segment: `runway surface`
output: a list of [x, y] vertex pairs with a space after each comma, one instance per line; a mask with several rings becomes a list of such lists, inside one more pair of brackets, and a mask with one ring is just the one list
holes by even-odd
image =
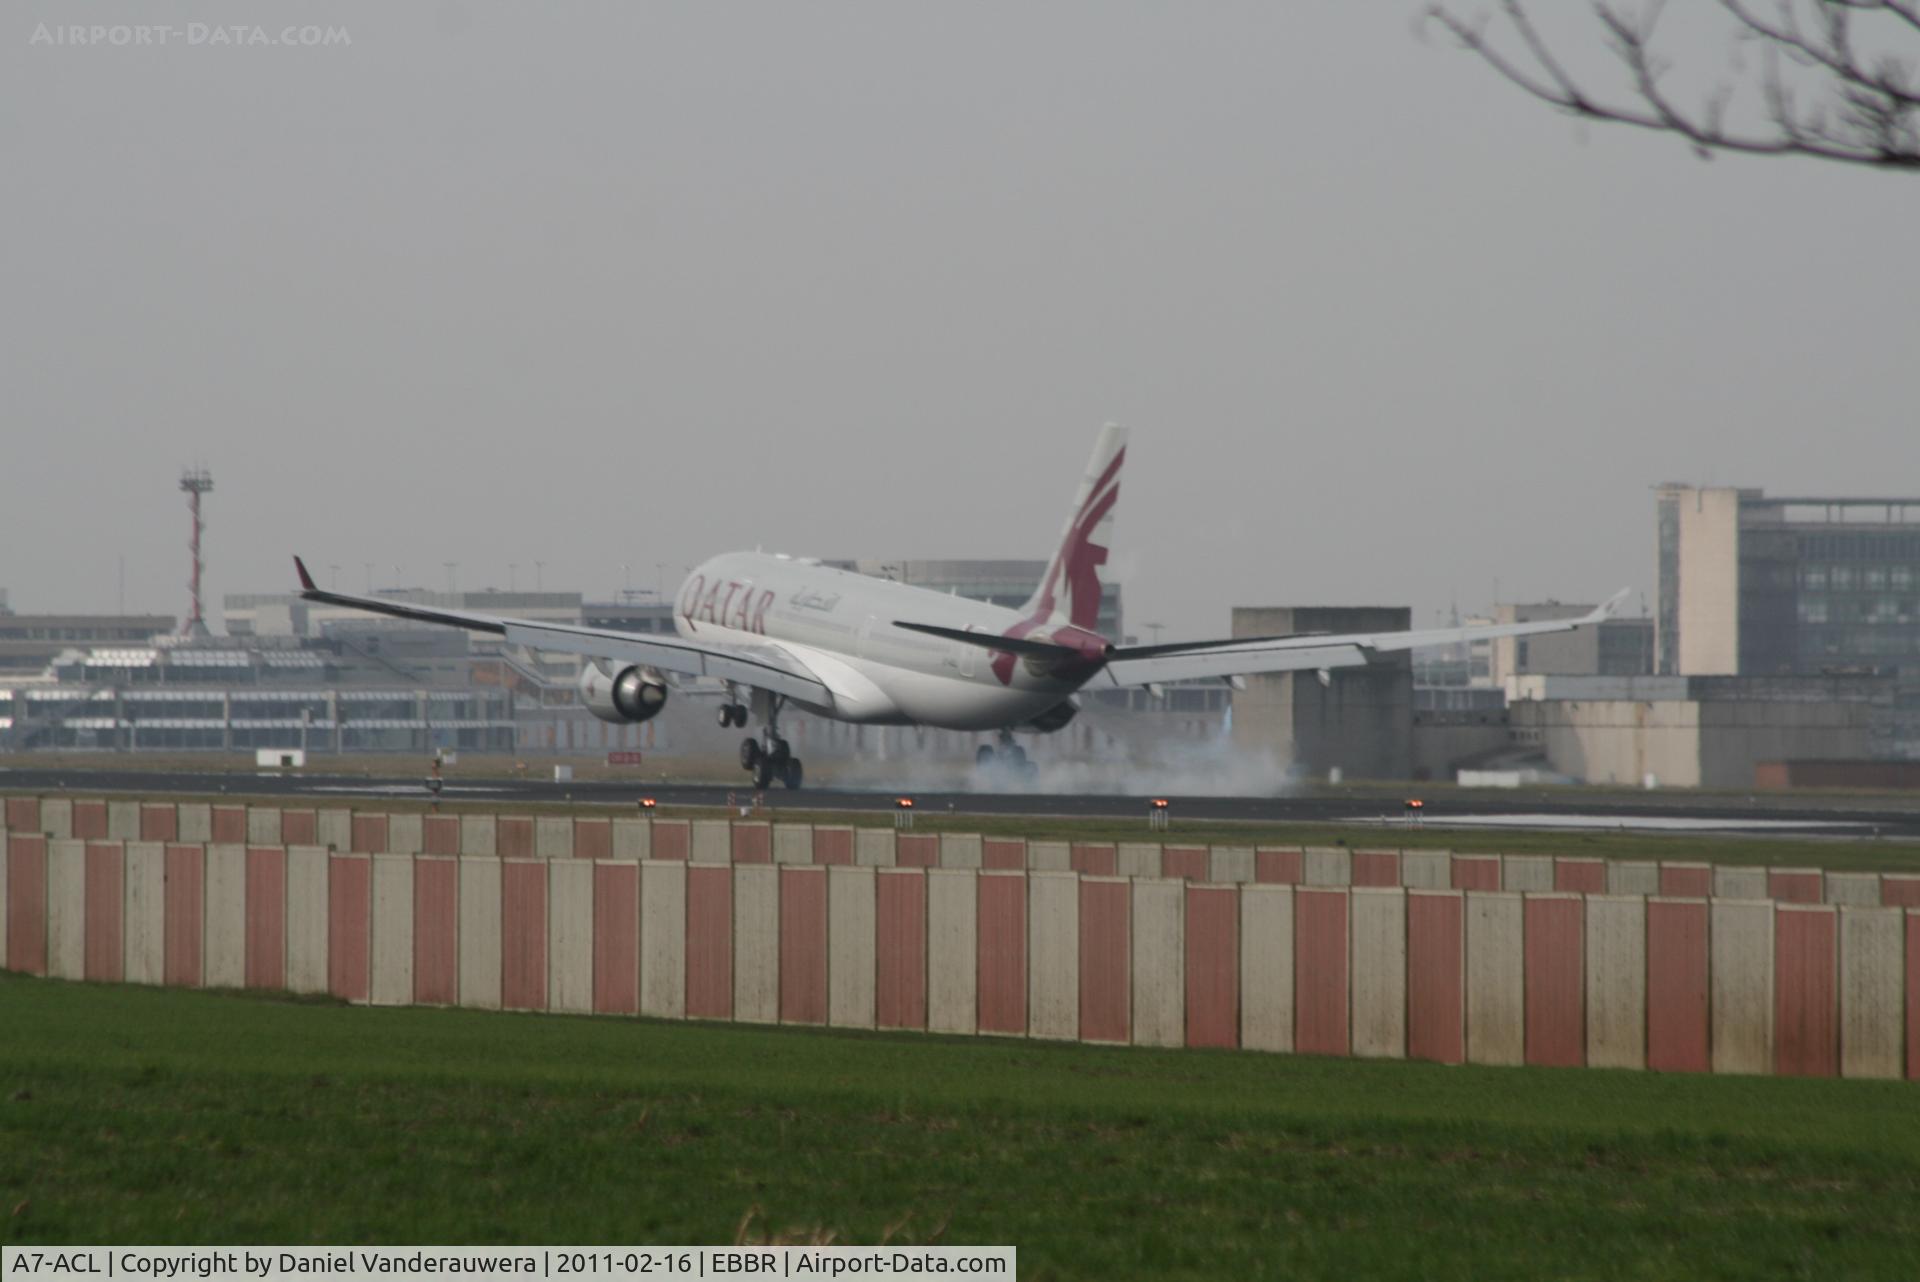
[[[1423, 825], [1430, 827], [1757, 832], [1920, 838], [1920, 798], [1911, 809], [1883, 798], [1796, 798], [1765, 793], [1749, 798], [1671, 793], [1583, 795], [1520, 791], [1437, 794], [1423, 799]], [[283, 773], [145, 771], [101, 768], [0, 768], [0, 790], [162, 795], [301, 796], [322, 804], [330, 800], [426, 800], [430, 795], [421, 776], [372, 778], [311, 772]], [[440, 796], [448, 802], [567, 803], [634, 809], [643, 795], [666, 805], [721, 807], [750, 800], [749, 788], [702, 784], [646, 784], [635, 782], [457, 779], [446, 780]], [[1405, 821], [1401, 802], [1366, 793], [1272, 797], [1170, 797], [1172, 815], [1183, 819], [1287, 823], [1396, 825]], [[1149, 799], [1141, 796], [991, 792], [918, 792], [911, 795], [919, 813], [1117, 818], [1146, 817]], [[774, 810], [894, 811], [899, 793], [809, 787], [798, 791], [775, 789], [765, 797]]]

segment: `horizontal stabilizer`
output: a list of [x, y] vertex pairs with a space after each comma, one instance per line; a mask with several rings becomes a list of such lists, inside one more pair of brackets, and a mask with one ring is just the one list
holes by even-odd
[[1304, 633], [1220, 639], [1194, 642], [1179, 642], [1140, 646], [1125, 646], [1115, 649], [1111, 657], [1115, 659], [1138, 659], [1190, 654], [1236, 647], [1254, 647], [1279, 642], [1296, 641], [1304, 637], [1317, 637], [1327, 635], [1323, 632]]
[[895, 626], [905, 629], [994, 651], [1056, 659], [1079, 659], [1084, 657], [1082, 651], [1076, 648], [1047, 642], [896, 620]]

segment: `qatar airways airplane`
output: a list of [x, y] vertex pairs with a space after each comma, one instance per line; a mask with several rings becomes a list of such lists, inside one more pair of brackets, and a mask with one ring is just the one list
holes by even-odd
[[1127, 441], [1124, 429], [1110, 424], [1101, 432], [1057, 549], [1033, 597], [1018, 611], [822, 565], [817, 559], [756, 552], [724, 552], [694, 569], [675, 595], [674, 638], [436, 608], [321, 590], [296, 556], [303, 599], [500, 635], [510, 645], [584, 656], [578, 694], [594, 716], [612, 723], [643, 722], [659, 714], [679, 676], [719, 678], [728, 692], [719, 712], [721, 726], [760, 726], [741, 746], [741, 762], [759, 785], [802, 786], [803, 766], [779, 731], [779, 714], [788, 706], [847, 722], [996, 733], [996, 743], [979, 747], [978, 763], [1030, 769], [1014, 731], [1056, 732], [1075, 718], [1079, 691], [1299, 670], [1365, 665], [1386, 651], [1569, 630], [1610, 617], [1626, 592], [1578, 619], [1370, 634], [1303, 634], [1136, 646], [1120, 646], [1095, 631]]

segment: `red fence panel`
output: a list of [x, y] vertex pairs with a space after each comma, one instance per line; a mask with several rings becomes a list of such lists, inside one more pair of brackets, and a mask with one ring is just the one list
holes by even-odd
[[899, 871], [880, 871], [876, 878], [876, 1019], [877, 1027], [924, 1029], [927, 1016], [927, 931], [926, 874], [920, 870]]
[[150, 842], [171, 842], [178, 840], [178, 815], [177, 806], [170, 804], [143, 804], [140, 809], [140, 840]]
[[1791, 870], [1769, 869], [1768, 874], [1768, 896], [1778, 902], [1804, 904], [1820, 904], [1824, 899], [1822, 874], [1816, 870]]
[[1528, 897], [1523, 906], [1524, 958], [1525, 1061], [1529, 1064], [1553, 1066], [1582, 1066], [1585, 1060], [1584, 904], [1578, 897]]
[[47, 969], [47, 845], [45, 836], [16, 834], [10, 837], [8, 849], [6, 910], [7, 916], [6, 967], [17, 972], [44, 975]]
[[[423, 819], [422, 845], [424, 853], [431, 855], [458, 856], [461, 852], [460, 822], [457, 816], [428, 816]], [[283, 836], [287, 816], [283, 813]], [[292, 842], [289, 838], [289, 844], [300, 844]]]
[[1481, 891], [1497, 891], [1501, 889], [1501, 864], [1499, 856], [1483, 856], [1453, 855], [1451, 863], [1451, 884], [1454, 889]]
[[244, 982], [248, 988], [280, 989], [285, 988], [287, 879], [285, 847], [249, 847], [246, 854], [244, 948]]
[[1027, 1028], [1027, 947], [1026, 876], [1012, 874], [983, 874], [978, 878], [977, 919], [977, 980], [978, 1026], [981, 1032], [1024, 1034]]
[[853, 828], [841, 827], [816, 827], [813, 832], [812, 857], [816, 864], [831, 866], [852, 866], [855, 858], [855, 837]]
[[1775, 1070], [1782, 1075], [1833, 1076], [1838, 1073], [1837, 916], [1833, 908], [1781, 908], [1775, 911]]
[[1190, 1047], [1236, 1048], [1239, 1044], [1239, 895], [1237, 887], [1189, 885], [1185, 888], [1185, 1044]]
[[5, 799], [5, 827], [9, 832], [33, 834], [42, 832], [39, 799], [34, 797], [10, 797]]
[[1648, 901], [1646, 925], [1647, 955], [1647, 1043], [1646, 1058], [1648, 1070], [1671, 1072], [1708, 1072], [1711, 1068], [1709, 1033], [1709, 904], [1657, 899]]
[[1555, 891], [1586, 894], [1606, 894], [1606, 863], [1601, 859], [1556, 858], [1554, 865]]
[[1024, 871], [1027, 867], [1027, 853], [1026, 842], [1022, 839], [1008, 839], [984, 838], [982, 850], [982, 864], [984, 868], [993, 870]]
[[1304, 879], [1304, 850], [1297, 848], [1262, 848], [1255, 851], [1255, 882], [1263, 884], [1278, 884], [1297, 885]]
[[1352, 856], [1351, 867], [1351, 885], [1363, 887], [1398, 887], [1401, 883], [1400, 858], [1398, 851], [1355, 851]]
[[1408, 1057], [1447, 1063], [1464, 1062], [1464, 900], [1460, 894], [1410, 893], [1407, 900], [1408, 1034]]
[[938, 836], [924, 835], [901, 834], [896, 838], [895, 866], [906, 867], [931, 868], [938, 867], [939, 843]]
[[328, 947], [329, 993], [349, 1001], [367, 1001], [370, 993], [371, 887], [371, 860], [365, 855], [340, 855], [329, 860]]
[[459, 863], [454, 858], [416, 858], [413, 862], [413, 937], [414, 1001], [422, 1004], [453, 1005], [458, 1001], [458, 891]]
[[163, 927], [164, 943], [163, 974], [166, 985], [193, 987], [201, 983], [203, 971], [204, 849], [200, 845], [167, 845], [165, 852], [163, 904]]
[[780, 924], [779, 957], [780, 1019], [784, 1022], [823, 1024], [827, 1021], [827, 871], [825, 867], [788, 865], [780, 867]]
[[733, 869], [718, 865], [690, 865], [686, 871], [685, 1012], [688, 1018], [731, 1019], [733, 1008]]
[[1712, 868], [1703, 864], [1676, 864], [1662, 863], [1660, 867], [1660, 894], [1665, 897], [1682, 898], [1706, 898], [1712, 896]]
[[[71, 816], [71, 837], [81, 840], [105, 840], [108, 836], [108, 818], [106, 804], [103, 800], [77, 800], [72, 803]], [[241, 835], [229, 840], [244, 841], [244, 810], [241, 808]]]
[[521, 858], [533, 858], [536, 854], [534, 823], [531, 817], [500, 817], [496, 824], [496, 851], [501, 859]]
[[686, 861], [690, 858], [691, 835], [690, 822], [685, 820], [656, 820], [652, 823], [650, 854], [651, 859], [661, 861]]
[[1112, 876], [1117, 873], [1117, 847], [1111, 844], [1097, 843], [1076, 843], [1071, 844], [1070, 857], [1070, 867], [1083, 875]]
[[1295, 973], [1296, 1007], [1295, 1050], [1304, 1054], [1343, 1055], [1349, 1054], [1349, 973], [1348, 894], [1346, 890], [1302, 887], [1295, 890]]
[[356, 814], [351, 817], [350, 834], [351, 848], [354, 853], [385, 853], [390, 849], [388, 816], [384, 814]]
[[[772, 830], [769, 824], [752, 823], [748, 824], [733, 824], [730, 828], [730, 852], [732, 863], [772, 863]], [[818, 863], [818, 841], [813, 844], [815, 859]]]
[[575, 819], [572, 845], [573, 857], [600, 860], [612, 857], [611, 821], [607, 819]]
[[281, 840], [284, 846], [314, 846], [318, 844], [318, 832], [317, 811], [310, 809], [298, 810], [286, 810], [282, 811]]
[[[545, 1009], [548, 1003], [548, 898], [547, 868], [542, 862], [501, 862], [501, 916], [502, 1006], [512, 1009]], [[527, 821], [530, 841], [531, 822]]]
[[1169, 846], [1161, 849], [1161, 877], [1199, 882], [1207, 882], [1209, 875], [1209, 849], [1205, 847], [1192, 847]]

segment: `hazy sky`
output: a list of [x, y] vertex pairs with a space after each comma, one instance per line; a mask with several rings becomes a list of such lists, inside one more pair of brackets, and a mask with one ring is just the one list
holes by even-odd
[[[462, 588], [532, 582], [604, 595], [742, 545], [828, 556], [1042, 557], [1050, 550], [1095, 431], [1109, 417], [1134, 430], [1116, 537], [1133, 628], [1165, 621], [1167, 637], [1225, 633], [1231, 604], [1406, 603], [1424, 623], [1452, 599], [1594, 599], [1628, 583], [1653, 596], [1653, 485], [1668, 478], [1802, 492], [1920, 493], [1920, 181], [1814, 162], [1695, 158], [1665, 138], [1578, 125], [1525, 100], [1463, 54], [1412, 32], [1413, 4], [701, 4], [608, 6], [15, 4], [0, 19], [0, 413], [0, 580], [17, 611], [112, 610], [123, 555], [128, 609], [185, 612], [183, 462], [210, 466], [207, 595], [286, 588], [293, 550], [344, 586], [444, 583], [452, 559]], [[343, 27], [346, 47], [241, 47], [190, 42], [190, 22]], [[89, 22], [169, 23], [166, 47], [45, 47], [34, 32], [83, 12]]]

